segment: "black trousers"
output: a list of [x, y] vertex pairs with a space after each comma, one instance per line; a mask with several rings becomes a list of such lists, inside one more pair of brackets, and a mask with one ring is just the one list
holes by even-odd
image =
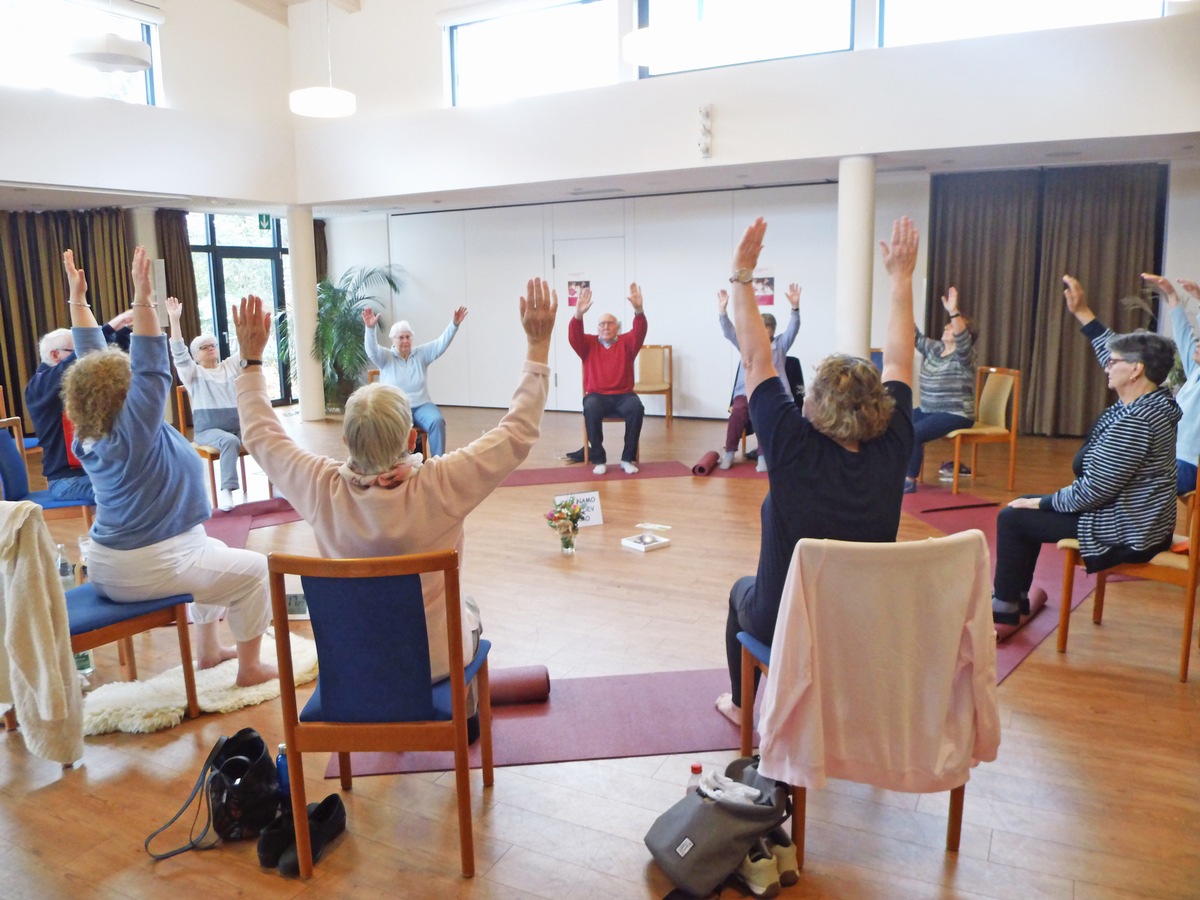
[[1068, 538], [1077, 538], [1079, 514], [1037, 509], [1019, 509], [1005, 506], [997, 517], [996, 562], [994, 585], [994, 594], [997, 599], [1010, 603], [1016, 603], [1021, 595], [1028, 592], [1042, 545]]
[[621, 461], [635, 462], [645, 408], [636, 393], [608, 394], [588, 393], [583, 400], [583, 409], [587, 438], [589, 445], [589, 460], [595, 464], [607, 463], [607, 459], [603, 444], [603, 418], [608, 417], [621, 417], [625, 423], [624, 444]]

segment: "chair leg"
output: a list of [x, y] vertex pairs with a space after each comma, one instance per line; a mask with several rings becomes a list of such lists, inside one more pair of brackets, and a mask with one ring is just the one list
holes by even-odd
[[246, 471], [245, 456], [240, 455], [239, 458], [241, 481], [244, 498], [248, 491], [248, 484]]
[[348, 752], [338, 752], [340, 782], [342, 790], [352, 790], [352, 771], [351, 754]]
[[303, 764], [303, 753], [295, 751], [294, 747], [289, 747], [288, 757], [289, 781], [300, 877], [305, 880], [312, 876], [313, 866], [311, 840], [307, 811]]
[[200, 715], [190, 641], [190, 634], [186, 604], [180, 604], [175, 608], [176, 621], [187, 704], [187, 717], [196, 718]]
[[1196, 590], [1197, 586], [1195, 582], [1190, 582], [1187, 587], [1188, 594], [1185, 598], [1184, 624], [1182, 640], [1179, 681], [1187, 682], [1190, 657], [1191, 637], [1194, 625], [1194, 618], [1196, 599]]
[[1015, 467], [1016, 445], [1016, 438], [1015, 433], [1016, 423], [1013, 424], [1014, 432], [1010, 445], [1008, 482], [1008, 490], [1013, 492], [1015, 483]]
[[488, 666], [486, 659], [476, 677], [476, 682], [478, 686], [478, 707], [480, 731], [482, 773], [484, 786], [492, 786], [494, 782], [492, 742], [492, 712], [491, 708]]
[[673, 391], [669, 389], [665, 396], [666, 398], [666, 427], [671, 428], [673, 417]]
[[1102, 571], [1097, 574], [1097, 582], [1094, 595], [1093, 608], [1093, 623], [1097, 625], [1101, 624], [1103, 613], [1106, 588], [1106, 581], [1107, 573]]
[[210, 492], [212, 508], [216, 509], [218, 505], [217, 492], [217, 487], [215, 467], [215, 462], [210, 457], [207, 461], [209, 470], [210, 482]]
[[15, 707], [10, 707], [4, 714], [4, 721], [6, 730], [11, 731], [16, 730], [18, 725]]
[[456, 727], [461, 733], [456, 737], [455, 758], [455, 778], [460, 844], [462, 876], [469, 878], [474, 876], [474, 855], [471, 813], [471, 798], [469, 776], [469, 764], [466, 741], [466, 723], [464, 719], [456, 723]]
[[1079, 559], [1078, 551], [1067, 549], [1064, 555], [1064, 570], [1058, 632], [1057, 647], [1058, 652], [1062, 653], [1066, 652], [1068, 637], [1072, 593], [1075, 567]]
[[798, 868], [802, 870], [804, 866], [805, 856], [806, 793], [806, 788], [792, 786], [793, 811], [792, 818], [792, 840], [795, 846], [796, 850]]
[[955, 445], [953, 465], [953, 471], [952, 494], [957, 495], [959, 492], [959, 486], [961, 455], [962, 448], [961, 437], [955, 437]]
[[950, 803], [947, 830], [946, 850], [950, 852], [955, 852], [959, 851], [965, 790], [965, 784], [952, 789], [950, 793]]
[[751, 653], [743, 646], [741, 652], [741, 695], [739, 700], [741, 706], [740, 751], [743, 757], [751, 756], [753, 751], [754, 682], [755, 660]]
[[123, 672], [127, 681], [136, 681], [138, 677], [137, 663], [131, 635], [122, 639], [118, 640], [120, 659]]

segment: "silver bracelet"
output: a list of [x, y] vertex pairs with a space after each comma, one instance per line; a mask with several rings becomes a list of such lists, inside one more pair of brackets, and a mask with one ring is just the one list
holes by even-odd
[[90, 303], [84, 302], [69, 301], [68, 305], [84, 307], [85, 308], [90, 308]]
[[139, 307], [157, 309], [158, 303], [139, 303], [135, 302], [131, 304], [131, 307]]

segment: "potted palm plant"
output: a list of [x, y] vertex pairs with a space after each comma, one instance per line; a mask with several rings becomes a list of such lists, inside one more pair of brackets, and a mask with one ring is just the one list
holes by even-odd
[[[317, 323], [311, 352], [314, 359], [322, 364], [326, 411], [341, 412], [349, 395], [363, 382], [369, 362], [364, 349], [364, 327], [361, 311], [369, 306], [379, 312], [383, 307], [372, 291], [385, 287], [397, 292], [403, 284], [403, 268], [396, 264], [349, 268], [335, 284], [326, 278], [317, 284]], [[287, 342], [286, 351], [290, 356], [294, 352], [291, 342]], [[280, 334], [291, 334], [295, 331], [281, 329]]]

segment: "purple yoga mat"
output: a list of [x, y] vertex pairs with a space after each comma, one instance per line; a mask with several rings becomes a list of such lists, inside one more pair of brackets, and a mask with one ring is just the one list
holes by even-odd
[[708, 451], [692, 468], [692, 474], [698, 476], [705, 476], [709, 474], [717, 468], [719, 457], [718, 453], [714, 451]]

